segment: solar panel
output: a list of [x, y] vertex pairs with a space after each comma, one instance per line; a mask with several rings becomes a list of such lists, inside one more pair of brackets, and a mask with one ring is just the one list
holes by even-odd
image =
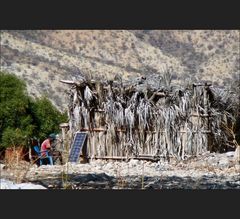
[[77, 162], [80, 155], [81, 150], [86, 140], [87, 134], [87, 132], [76, 132], [73, 143], [71, 149], [69, 157], [69, 162]]

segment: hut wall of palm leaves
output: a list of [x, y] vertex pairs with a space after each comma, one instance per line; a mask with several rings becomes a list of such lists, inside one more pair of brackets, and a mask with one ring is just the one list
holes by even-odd
[[88, 131], [89, 135], [88, 139], [87, 150], [88, 156], [101, 158], [108, 157], [153, 157], [157, 159], [161, 157], [175, 157], [179, 159], [183, 159], [187, 157], [196, 156], [206, 151], [224, 151], [230, 148], [235, 148], [237, 145], [234, 132], [235, 117], [238, 109], [237, 102], [237, 94], [224, 89], [201, 83], [183, 87], [171, 85], [171, 76], [166, 73], [160, 82], [153, 79], [154, 83], [144, 77], [138, 78], [132, 81], [124, 81], [120, 78], [117, 80], [96, 80], [83, 78], [78, 81], [61, 81], [71, 85], [69, 92], [69, 125], [72, 139], [76, 131]]

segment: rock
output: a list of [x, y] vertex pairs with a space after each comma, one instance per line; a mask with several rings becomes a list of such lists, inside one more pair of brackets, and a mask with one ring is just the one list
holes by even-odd
[[17, 189], [17, 187], [18, 186], [14, 185], [14, 183], [8, 180], [2, 179], [0, 179], [0, 189]]
[[239, 163], [235, 164], [235, 169], [239, 171], [237, 172], [240, 172], [240, 161]]
[[150, 164], [151, 169], [152, 168], [155, 168], [157, 164], [158, 163], [154, 163], [154, 162]]
[[235, 152], [233, 151], [228, 151], [230, 152], [226, 152], [225, 155], [228, 157], [234, 157]]
[[166, 171], [170, 169], [170, 165], [166, 163], [162, 162], [158, 162], [155, 167], [155, 170], [158, 171]]
[[36, 190], [42, 189], [46, 189], [46, 188], [40, 185], [38, 185], [30, 183], [24, 183], [16, 184], [13, 182], [8, 180], [2, 179], [0, 179], [0, 189], [32, 189], [30, 190], [34, 189], [38, 189]]
[[240, 181], [238, 182], [234, 182], [226, 181], [226, 185], [232, 188], [240, 188]]
[[6, 169], [6, 165], [2, 164], [0, 164], [0, 170]]
[[[207, 159], [206, 162], [202, 162], [203, 165], [204, 163], [208, 165], [214, 166], [219, 164], [219, 158], [213, 157], [211, 157]], [[200, 160], [199, 163], [201, 162]]]
[[144, 186], [145, 189], [153, 189], [157, 186], [155, 186], [155, 182], [151, 182]]
[[36, 185], [31, 183], [20, 183], [22, 184], [17, 184], [17, 187], [19, 187], [19, 189], [32, 189], [30, 190], [34, 189], [38, 189], [36, 190], [41, 189], [48, 189], [40, 185]]
[[111, 163], [107, 163], [104, 167], [104, 169], [113, 169], [113, 164]]
[[227, 158], [223, 158], [218, 161], [218, 166], [221, 168], [228, 168], [230, 164], [230, 162]]
[[140, 165], [140, 164], [139, 160], [131, 159], [129, 162], [129, 166], [132, 167], [134, 167]]

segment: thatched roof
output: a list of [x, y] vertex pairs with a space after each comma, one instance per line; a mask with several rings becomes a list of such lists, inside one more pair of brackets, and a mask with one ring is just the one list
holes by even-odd
[[[237, 94], [230, 91], [214, 87], [207, 83], [201, 83], [189, 85], [184, 87], [171, 85], [171, 77], [168, 72], [159, 79], [142, 77], [129, 81], [124, 81], [120, 78], [111, 81], [105, 80], [84, 79], [77, 81], [61, 81], [71, 85], [69, 92], [69, 120], [70, 129], [73, 133], [83, 128], [91, 130], [100, 126], [105, 128], [111, 139], [111, 144], [115, 145], [119, 143], [119, 137], [116, 130], [125, 130], [125, 147], [132, 148], [132, 153], [137, 154], [146, 146], [152, 148], [152, 152], [156, 155], [164, 155], [169, 154], [184, 158], [185, 154], [194, 155], [207, 150], [219, 150], [227, 146], [231, 145], [229, 132], [226, 128], [233, 123], [238, 108], [237, 101]], [[94, 115], [98, 112], [103, 113], [99, 118]], [[150, 131], [151, 137], [147, 136]], [[188, 133], [184, 136], [183, 137], [183, 133]]]

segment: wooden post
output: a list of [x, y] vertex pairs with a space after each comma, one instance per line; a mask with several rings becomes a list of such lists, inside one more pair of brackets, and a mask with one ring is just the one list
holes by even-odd
[[66, 134], [68, 127], [69, 129], [69, 124], [67, 123], [62, 123], [61, 122], [60, 127], [62, 131], [62, 135], [63, 145], [63, 149], [66, 149]]
[[30, 163], [32, 164], [32, 151], [30, 146], [29, 149], [29, 153], [28, 151]]
[[179, 133], [181, 137], [181, 156], [182, 160], [184, 160], [186, 143], [187, 143], [187, 123], [185, 122], [184, 126], [180, 128], [180, 130], [182, 129], [186, 132]]
[[[205, 126], [207, 130], [211, 131], [210, 122], [211, 116], [209, 108], [209, 97], [207, 93], [207, 90], [210, 85], [211, 84], [205, 84], [204, 91], [204, 107], [205, 113], [209, 116], [207, 117], [206, 118], [206, 122]], [[212, 133], [208, 133], [210, 134], [207, 134], [207, 142], [206, 149], [210, 151], [211, 153], [212, 149], [212, 146], [213, 142]]]
[[96, 151], [95, 137], [95, 133], [94, 132], [90, 132], [90, 134], [92, 137], [92, 143], [93, 153], [92, 151], [93, 156], [96, 156], [96, 153], [97, 149]]

